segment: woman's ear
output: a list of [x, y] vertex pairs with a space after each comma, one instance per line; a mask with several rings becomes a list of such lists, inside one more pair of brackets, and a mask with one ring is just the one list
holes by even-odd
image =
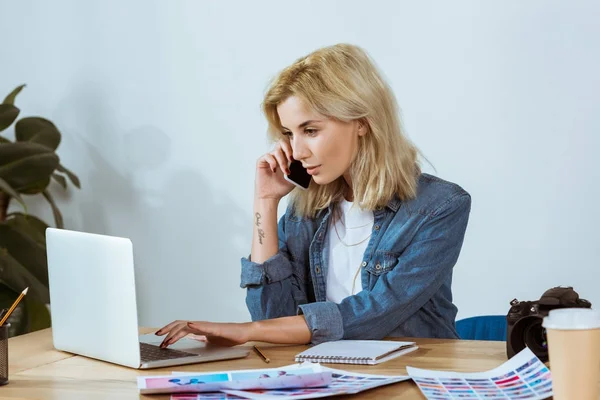
[[366, 121], [362, 119], [361, 119], [357, 121], [358, 131], [358, 135], [360, 136], [364, 136], [367, 132], [368, 131]]

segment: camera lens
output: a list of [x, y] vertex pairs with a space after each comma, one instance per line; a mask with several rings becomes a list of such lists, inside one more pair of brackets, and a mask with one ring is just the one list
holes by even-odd
[[508, 352], [509, 358], [516, 354], [527, 347], [543, 362], [548, 361], [548, 351], [547, 346], [546, 331], [542, 324], [543, 319], [537, 316], [529, 316], [518, 320], [515, 324], [507, 340], [507, 348], [511, 350]]
[[546, 331], [542, 324], [542, 319], [534, 319], [536, 320], [531, 320], [530, 324], [527, 325], [524, 330], [524, 339], [525, 343], [531, 350], [533, 352], [541, 358], [540, 354], [547, 356], [547, 344]]

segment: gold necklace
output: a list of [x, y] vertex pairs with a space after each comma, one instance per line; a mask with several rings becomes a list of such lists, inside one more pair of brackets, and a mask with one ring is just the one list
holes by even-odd
[[[365, 242], [367, 240], [372, 236], [372, 232], [364, 239], [355, 244], [347, 245], [341, 238], [337, 229], [336, 218], [345, 226], [339, 214], [340, 213], [339, 209], [334, 211], [333, 221], [334, 229], [339, 240], [344, 246], [349, 247], [353, 247]], [[353, 279], [353, 282], [351, 295], [354, 295], [356, 280], [358, 275], [362, 268], [362, 262], [357, 269]], [[335, 214], [335, 211], [338, 211], [338, 215]], [[369, 225], [367, 224], [361, 227]], [[351, 229], [350, 227], [345, 229]]]
[[[345, 247], [351, 247], [356, 246], [363, 243], [371, 237], [372, 233], [372, 230], [371, 232], [366, 238], [354, 244], [348, 244], [344, 242], [341, 238], [337, 229], [337, 225], [335, 219], [335, 217], [333, 221], [334, 229], [339, 240]], [[338, 219], [339, 221], [339, 216]]]
[[351, 295], [354, 295], [356, 280], [360, 271], [361, 271], [362, 265], [362, 263], [361, 263], [358, 268], [354, 276], [353, 282]]

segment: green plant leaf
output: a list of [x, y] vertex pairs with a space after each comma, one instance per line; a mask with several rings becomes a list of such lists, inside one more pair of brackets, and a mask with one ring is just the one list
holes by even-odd
[[48, 226], [44, 221], [32, 215], [16, 212], [8, 213], [5, 223], [14, 229], [26, 235], [41, 245], [45, 248], [46, 244], [45, 237], [45, 233]]
[[18, 293], [13, 290], [7, 286], [3, 283], [0, 283], [0, 308], [9, 308], [14, 302], [18, 296]]
[[38, 144], [25, 142], [19, 142], [0, 145], [0, 178], [4, 179], [13, 189], [19, 192], [41, 192], [49, 182], [50, 176], [59, 164], [59, 158], [52, 150], [44, 146]]
[[0, 178], [0, 191], [1, 191], [14, 198], [22, 205], [25, 210], [27, 209], [25, 202], [23, 200], [19, 194], [19, 193], [14, 190], [4, 179]]
[[7, 249], [3, 248], [0, 248], [0, 280], [7, 286], [15, 292], [20, 293], [24, 288], [29, 287], [28, 296], [32, 296], [45, 304], [49, 303], [49, 292], [48, 287], [39, 282], [29, 271], [9, 254]]
[[26, 85], [24, 84], [22, 84], [14, 89], [13, 91], [6, 96], [3, 102], [3, 104], [14, 104], [16, 97]]
[[24, 299], [27, 311], [27, 322], [28, 332], [32, 332], [50, 327], [51, 321], [50, 314], [46, 305], [26, 295]]
[[19, 114], [20, 110], [12, 104], [0, 104], [0, 131], [2, 131], [10, 126], [17, 118]]
[[15, 126], [15, 137], [18, 142], [28, 142], [40, 144], [54, 150], [57, 148], [61, 140], [61, 134], [53, 123], [45, 118], [37, 117], [27, 117], [19, 120]]
[[25, 267], [41, 284], [48, 286], [48, 278], [46, 252], [45, 243], [40, 243], [36, 238], [32, 238], [29, 234], [32, 230], [39, 240], [39, 233], [35, 231], [33, 226], [29, 227], [23, 226], [29, 222], [17, 217], [13, 217], [0, 225], [0, 248], [6, 249], [8, 253], [13, 258], [21, 265]]
[[79, 179], [76, 175], [66, 168], [60, 164], [57, 168], [57, 170], [61, 172], [66, 174], [69, 178], [70, 181], [79, 189], [81, 188]]
[[0, 165], [5, 165], [29, 156], [41, 154], [55, 154], [52, 150], [45, 146], [33, 143], [20, 142], [0, 144]]
[[56, 225], [56, 227], [61, 229], [64, 228], [63, 219], [62, 215], [59, 210], [50, 194], [46, 189], [44, 192], [43, 190], [43, 195], [51, 205]]
[[64, 176], [54, 173], [52, 174], [52, 178], [60, 184], [63, 188], [65, 191], [67, 188], [67, 184], [66, 179]]
[[25, 188], [21, 190], [21, 193], [25, 194], [30, 195], [38, 194], [44, 191], [48, 186], [50, 182], [50, 177], [48, 177], [42, 180], [31, 184]]

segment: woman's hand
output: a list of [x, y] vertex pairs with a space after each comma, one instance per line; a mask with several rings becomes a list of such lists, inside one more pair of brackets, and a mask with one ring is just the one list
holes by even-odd
[[167, 335], [159, 347], [164, 348], [176, 342], [182, 338], [190, 334], [197, 335], [196, 339], [202, 339], [197, 336], [204, 336], [207, 342], [223, 346], [233, 346], [246, 343], [250, 340], [251, 323], [216, 323], [200, 321], [175, 321], [156, 331], [156, 335], [160, 336]]
[[256, 167], [255, 188], [255, 199], [273, 199], [278, 201], [283, 197], [292, 191], [295, 186], [284, 179], [283, 174], [289, 174], [289, 164], [293, 159], [291, 146], [288, 141], [283, 139], [276, 143], [274, 150], [264, 155], [258, 159]]
[[243, 344], [249, 341], [260, 341], [281, 344], [308, 344], [311, 339], [311, 334], [304, 315], [269, 319], [260, 321], [241, 323], [217, 323], [201, 321], [175, 321], [158, 330], [155, 334], [159, 336], [167, 335], [159, 347], [163, 348], [173, 344], [185, 336], [192, 334], [196, 340], [202, 340], [222, 346], [231, 346]]

